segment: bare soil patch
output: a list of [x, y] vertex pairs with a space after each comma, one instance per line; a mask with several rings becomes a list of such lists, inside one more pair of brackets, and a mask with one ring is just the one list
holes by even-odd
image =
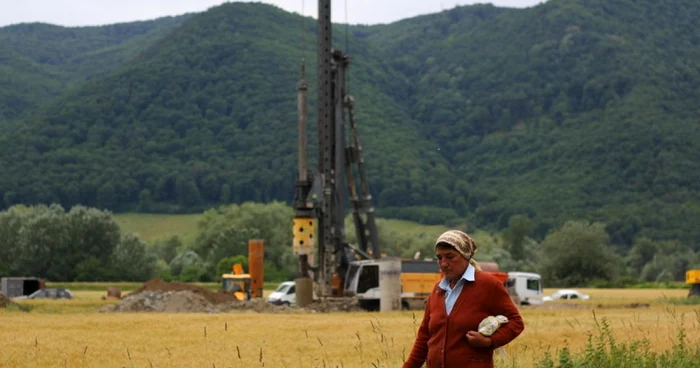
[[217, 308], [205, 298], [199, 294], [188, 291], [144, 291], [137, 294], [132, 294], [122, 299], [120, 303], [103, 307], [102, 312], [165, 312], [176, 313], [181, 312], [194, 313], [214, 313], [219, 312]]
[[165, 292], [172, 291], [189, 291], [201, 296], [213, 304], [217, 304], [229, 302], [239, 302], [232, 293], [228, 293], [221, 291], [211, 291], [195, 285], [175, 281], [173, 282], [166, 282], [159, 278], [155, 278], [145, 283], [140, 287], [129, 294], [131, 295], [138, 294], [147, 291]]

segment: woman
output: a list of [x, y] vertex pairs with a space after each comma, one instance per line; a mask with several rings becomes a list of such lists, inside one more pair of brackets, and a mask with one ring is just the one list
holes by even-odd
[[[421, 368], [425, 362], [429, 368], [493, 368], [493, 350], [507, 344], [518, 336], [524, 329], [523, 320], [503, 284], [493, 276], [480, 270], [473, 257], [477, 249], [475, 242], [465, 233], [457, 230], [451, 230], [444, 233], [438, 238], [435, 246], [437, 259], [444, 276], [427, 299], [424, 316], [411, 352], [402, 368]], [[477, 332], [479, 324], [485, 317], [502, 315], [508, 318], [508, 322], [502, 326], [489, 338]]]

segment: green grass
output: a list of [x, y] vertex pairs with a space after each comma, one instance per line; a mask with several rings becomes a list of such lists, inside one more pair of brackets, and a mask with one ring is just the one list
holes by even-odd
[[175, 236], [180, 236], [184, 241], [196, 236], [197, 232], [197, 224], [203, 214], [172, 215], [164, 214], [146, 214], [130, 213], [128, 214], [115, 214], [114, 218], [124, 233], [137, 233], [143, 241], [150, 242], [160, 239], [166, 239]]
[[72, 292], [79, 291], [105, 291], [109, 288], [118, 288], [123, 291], [134, 290], [141, 286], [144, 283], [136, 282], [47, 282], [46, 287], [49, 288], [63, 288], [71, 290]]
[[661, 352], [655, 352], [651, 350], [649, 340], [644, 336], [632, 341], [618, 341], [613, 335], [610, 323], [605, 316], [600, 323], [596, 318], [597, 334], [589, 332], [587, 342], [583, 351], [573, 352], [566, 345], [554, 354], [548, 351], [535, 364], [535, 368], [587, 368], [592, 367], [628, 368], [645, 367], [651, 368], [674, 367], [700, 368], [700, 346], [694, 344], [686, 338], [688, 328], [695, 328], [696, 322], [700, 322], [700, 311], [696, 311], [694, 318], [686, 325], [682, 318], [676, 321], [676, 339], [672, 348]]
[[[664, 300], [666, 302], [671, 304], [680, 305], [700, 305], [700, 296], [690, 296], [692, 297], [676, 298], [668, 298]], [[700, 324], [700, 309], [699, 312], [698, 317], [698, 321]]]
[[18, 302], [17, 306], [7, 312], [15, 311], [48, 314], [65, 314], [88, 313], [94, 313], [100, 308], [106, 305], [118, 303], [118, 300], [105, 300], [92, 298], [88, 299], [78, 299], [68, 300], [64, 299], [56, 300], [23, 300]]
[[[147, 214], [129, 213], [127, 214], [115, 214], [114, 218], [124, 233], [137, 233], [145, 242], [151, 242], [155, 240], [164, 239], [174, 236], [179, 236], [186, 242], [193, 239], [197, 233], [197, 224], [203, 214], [171, 215], [173, 214]], [[408, 236], [418, 236], [422, 234], [435, 234], [435, 238], [440, 234], [449, 228], [443, 225], [425, 225], [410, 221], [391, 219], [377, 219], [377, 223], [381, 228], [394, 231], [399, 232]]]

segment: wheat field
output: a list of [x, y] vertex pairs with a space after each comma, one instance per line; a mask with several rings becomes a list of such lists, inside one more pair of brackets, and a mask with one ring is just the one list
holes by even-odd
[[[0, 367], [398, 367], [410, 350], [423, 311], [407, 311], [387, 313], [336, 313], [330, 314], [294, 313], [290, 314], [242, 312], [207, 314], [121, 313], [97, 313], [97, 308], [104, 302], [95, 297], [95, 292], [78, 292], [75, 301], [37, 301], [25, 302], [33, 311], [0, 310]], [[674, 305], [664, 301], [685, 297], [686, 290], [583, 290], [593, 297], [583, 304], [557, 303], [542, 307], [523, 307], [522, 312], [526, 325], [526, 331], [506, 348], [506, 358], [496, 357], [497, 367], [529, 367], [547, 351], [554, 353], [567, 345], [574, 351], [583, 348], [589, 333], [596, 334], [601, 325], [608, 324], [617, 341], [629, 341], [647, 338], [653, 350], [669, 349], [677, 341], [678, 327], [683, 325], [689, 344], [700, 344], [700, 305]], [[631, 308], [632, 303], [642, 303], [641, 307]]]

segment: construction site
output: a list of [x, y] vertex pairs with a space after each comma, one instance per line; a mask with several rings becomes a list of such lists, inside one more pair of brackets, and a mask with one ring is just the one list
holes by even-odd
[[264, 276], [264, 242], [259, 239], [251, 239], [248, 243], [248, 271], [239, 263], [233, 264], [230, 272], [221, 275], [219, 288], [215, 291], [194, 284], [175, 281], [168, 282], [158, 278], [151, 279], [123, 297], [119, 289], [108, 289], [107, 294], [103, 299], [119, 300], [116, 304], [105, 305], [99, 312], [150, 312], [183, 313], [215, 313], [238, 312], [306, 313], [349, 312], [362, 310], [355, 298], [327, 298], [317, 299], [302, 306], [295, 305], [274, 305], [264, 298], [263, 284]]
[[266, 302], [263, 298], [253, 298], [246, 300], [240, 300], [232, 293], [223, 290], [213, 291], [196, 285], [179, 282], [166, 282], [160, 279], [152, 279], [137, 289], [120, 299], [118, 303], [107, 305], [101, 308], [99, 312], [154, 312], [177, 313], [224, 313], [228, 312], [281, 313], [318, 313], [362, 311], [356, 302], [350, 299], [342, 299], [318, 301], [302, 307], [280, 305], [276, 306]]

